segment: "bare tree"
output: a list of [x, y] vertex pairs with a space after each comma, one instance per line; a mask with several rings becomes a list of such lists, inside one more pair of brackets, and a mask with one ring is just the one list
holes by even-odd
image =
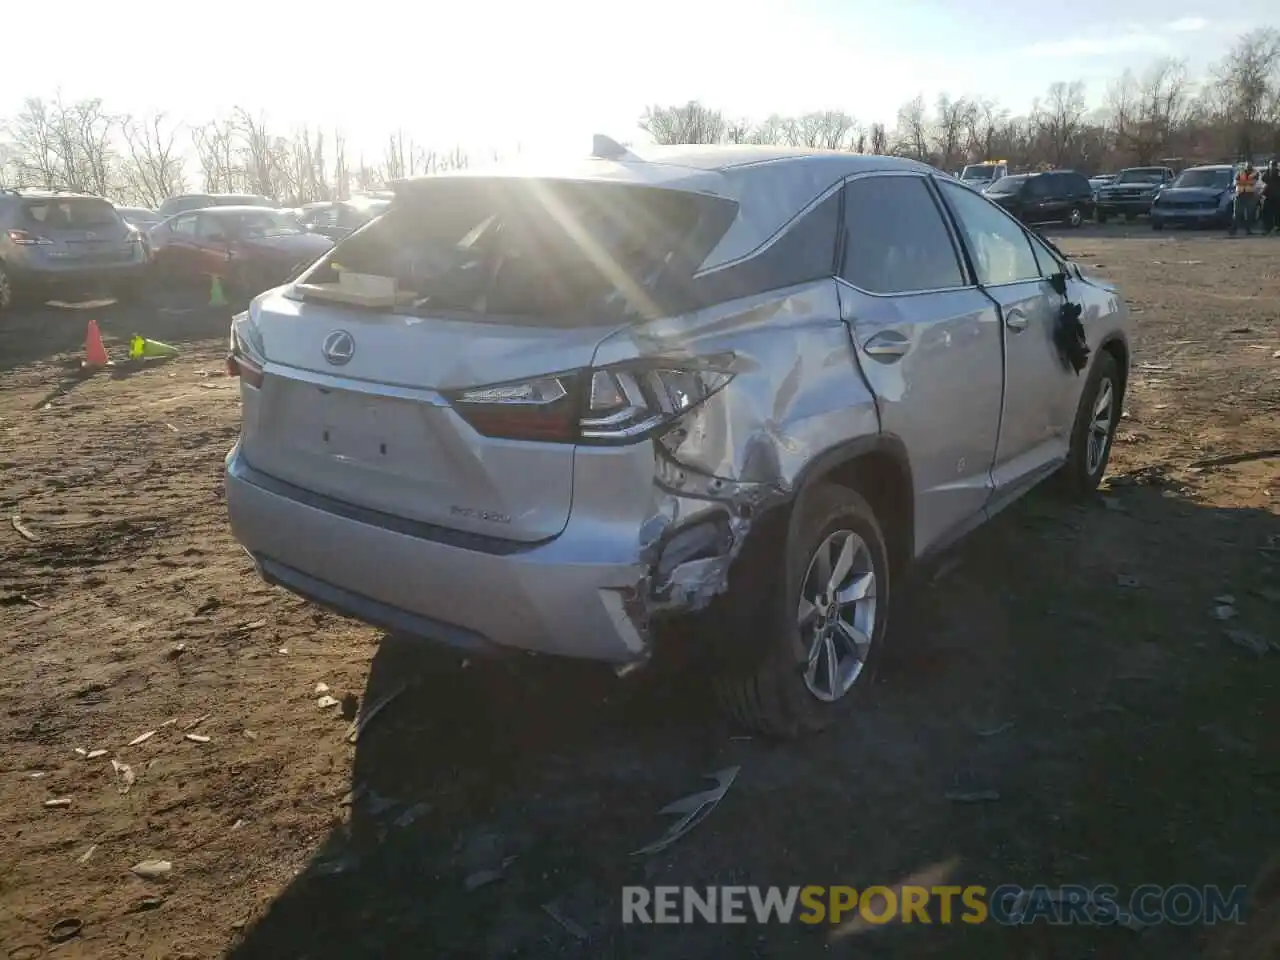
[[1072, 83], [1056, 82], [1050, 85], [1045, 102], [1037, 103], [1034, 113], [1039, 132], [1045, 143], [1048, 161], [1054, 166], [1060, 166], [1069, 160], [1081, 130], [1086, 111], [1085, 87], [1082, 82], [1077, 81]]
[[639, 122], [640, 128], [646, 131], [658, 144], [711, 144], [723, 142], [726, 138], [728, 125], [722, 113], [707, 107], [696, 101], [691, 101], [682, 106], [653, 106], [646, 108]]
[[993, 159], [996, 136], [1002, 124], [1007, 122], [1009, 115], [991, 100], [979, 100], [972, 103], [972, 109], [966, 114], [968, 145], [968, 149], [973, 158], [982, 161]]
[[176, 140], [178, 128], [167, 124], [165, 113], [146, 119], [128, 117], [122, 122], [121, 133], [127, 149], [128, 159], [122, 170], [123, 187], [130, 200], [155, 208], [169, 197], [182, 192], [186, 188], [182, 159]]
[[875, 122], [870, 125], [870, 150], [872, 154], [880, 156], [887, 155], [889, 151], [889, 139], [886, 127], [883, 123]]
[[899, 108], [897, 125], [898, 151], [920, 160], [927, 161], [929, 157], [929, 142], [930, 122], [922, 95], [918, 95]]
[[1275, 99], [1277, 87], [1280, 83], [1280, 30], [1266, 26], [1244, 34], [1216, 70], [1227, 122], [1235, 128], [1236, 148], [1247, 156], [1266, 138], [1263, 129], [1268, 113]]
[[783, 130], [787, 142], [793, 146], [834, 150], [850, 150], [852, 140], [858, 129], [857, 121], [844, 111], [820, 111], [807, 113], [784, 123]]
[[240, 152], [238, 132], [235, 123], [229, 120], [216, 120], [192, 129], [192, 139], [202, 171], [203, 189], [212, 192], [235, 192], [243, 178], [243, 171], [238, 158]]
[[976, 105], [966, 98], [952, 99], [944, 93], [938, 99], [936, 109], [936, 119], [932, 127], [932, 153], [940, 167], [950, 170], [958, 159], [962, 159], [966, 149], [970, 131], [974, 124], [977, 113]]

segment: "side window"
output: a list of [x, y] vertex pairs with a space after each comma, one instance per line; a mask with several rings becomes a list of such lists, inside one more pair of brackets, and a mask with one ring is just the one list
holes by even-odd
[[1027, 185], [1029, 195], [1034, 198], [1042, 198], [1050, 196], [1052, 192], [1048, 175], [1041, 174], [1030, 178]]
[[699, 303], [711, 305], [833, 276], [839, 215], [839, 193], [835, 193], [790, 224], [776, 240], [759, 253], [738, 264], [715, 271], [695, 281], [694, 294]]
[[961, 263], [938, 206], [925, 181], [922, 177], [884, 176], [853, 180], [844, 187], [845, 203], [843, 254], [840, 276], [858, 288], [877, 294], [898, 294], [960, 287], [967, 284]]
[[196, 216], [192, 215], [183, 215], [175, 218], [170, 225], [170, 230], [177, 234], [190, 237], [195, 235]]
[[959, 221], [977, 272], [979, 283], [990, 286], [1039, 279], [1041, 275], [1037, 261], [1025, 231], [1011, 218], [989, 201], [965, 188], [942, 182], [939, 186]]
[[202, 215], [198, 217], [196, 233], [199, 238], [212, 240], [225, 238], [227, 234], [227, 225], [224, 219], [206, 215]]
[[1061, 261], [1043, 241], [1033, 233], [1028, 234], [1040, 271], [1042, 277], [1048, 277], [1057, 272], [1062, 272], [1065, 268]]

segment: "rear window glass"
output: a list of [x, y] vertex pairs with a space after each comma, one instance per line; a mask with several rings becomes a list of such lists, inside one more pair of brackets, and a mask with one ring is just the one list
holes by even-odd
[[119, 224], [119, 217], [115, 209], [106, 201], [89, 198], [65, 198], [67, 199], [31, 200], [26, 203], [26, 216], [31, 221], [52, 229], [63, 228], [86, 228]]
[[287, 214], [263, 211], [243, 214], [239, 218], [239, 233], [246, 238], [266, 238], [293, 235], [303, 232], [300, 222]]
[[1117, 178], [1116, 183], [1121, 184], [1158, 184], [1163, 182], [1165, 178], [1165, 171], [1160, 168], [1143, 168], [1123, 171]]
[[1233, 173], [1228, 169], [1194, 169], [1183, 172], [1172, 185], [1178, 188], [1199, 188], [1226, 189], [1233, 183]]
[[1009, 193], [1014, 193], [1018, 191], [1024, 182], [1028, 179], [1028, 175], [1017, 175], [1013, 176], [1007, 176], [998, 180], [989, 188], [989, 192], [994, 194]]
[[375, 225], [341, 243], [306, 281], [313, 283], [335, 282], [334, 261], [349, 271], [395, 276], [400, 289], [417, 293], [414, 311], [532, 319], [538, 322], [572, 324], [603, 318], [654, 316], [686, 308], [694, 297], [693, 274], [734, 219], [737, 207], [733, 201], [693, 193], [627, 185], [528, 179], [512, 180], [466, 177], [419, 184]]

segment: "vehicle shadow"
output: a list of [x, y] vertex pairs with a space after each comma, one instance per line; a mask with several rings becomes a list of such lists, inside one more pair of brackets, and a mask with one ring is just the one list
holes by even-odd
[[164, 288], [150, 291], [136, 302], [127, 304], [103, 298], [25, 306], [0, 317], [0, 374], [36, 363], [62, 357], [69, 365], [83, 356], [88, 320], [95, 320], [109, 354], [117, 361], [124, 361], [130, 338], [136, 334], [175, 345], [227, 339], [231, 314], [245, 305], [234, 300], [226, 306], [210, 305], [207, 291]]
[[[1114, 479], [1106, 500], [1077, 506], [1039, 491], [979, 532], [913, 590], [891, 647], [853, 715], [823, 734], [784, 744], [741, 735], [712, 712], [701, 674], [659, 664], [624, 681], [575, 664], [476, 663], [460, 668], [455, 658], [405, 642], [388, 640], [375, 656], [364, 698], [366, 712], [403, 687], [364, 727], [354, 748], [352, 795], [308, 867], [237, 938], [227, 954], [236, 959], [292, 957], [556, 957], [779, 956], [821, 952], [831, 928], [790, 925], [623, 925], [622, 886], [673, 884], [892, 884], [944, 860], [960, 864], [952, 883], [1246, 883], [1280, 843], [1280, 826], [1272, 817], [1280, 766], [1266, 718], [1276, 683], [1241, 637], [1265, 637], [1277, 609], [1265, 592], [1280, 562], [1280, 518], [1264, 510], [1199, 505], [1177, 482], [1148, 471]], [[1106, 955], [1171, 959], [1203, 956], [1204, 945], [1179, 928], [1011, 930], [990, 925], [964, 929], [900, 927], [844, 944], [862, 956], [1063, 956], [1102, 946]], [[707, 822], [660, 854], [633, 856], [676, 821], [657, 813], [665, 804], [713, 786], [707, 775], [734, 765], [741, 771]], [[1217, 595], [1230, 590], [1234, 612], [1229, 624], [1208, 616]]]

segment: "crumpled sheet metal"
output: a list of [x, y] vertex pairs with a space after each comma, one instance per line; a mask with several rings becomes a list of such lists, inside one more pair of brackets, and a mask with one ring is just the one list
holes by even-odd
[[631, 856], [642, 856], [661, 852], [690, 832], [713, 811], [735, 780], [741, 767], [733, 766], [709, 775], [709, 779], [715, 779], [718, 783], [717, 787], [687, 796], [668, 805], [658, 812], [663, 815], [682, 814], [681, 819], [676, 823], [659, 839], [633, 852]]

